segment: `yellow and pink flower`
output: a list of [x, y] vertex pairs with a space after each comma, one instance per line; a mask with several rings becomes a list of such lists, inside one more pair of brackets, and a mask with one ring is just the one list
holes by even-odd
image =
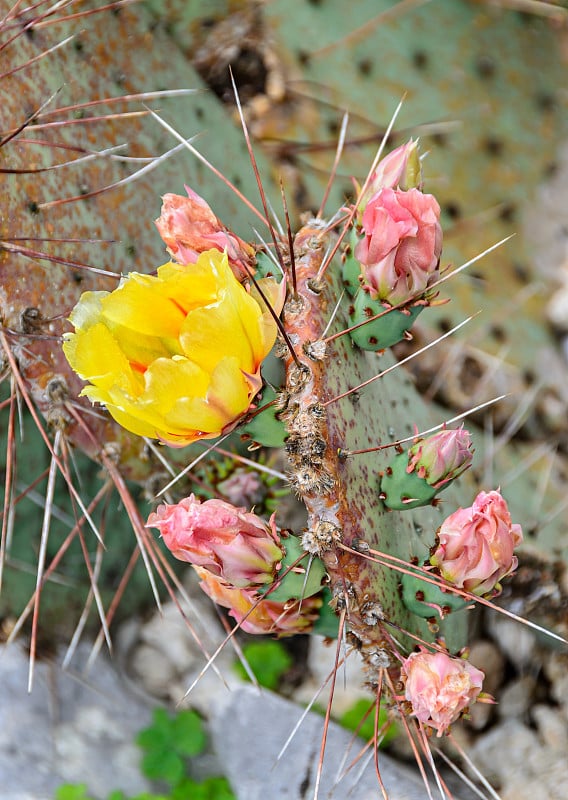
[[159, 232], [167, 247], [168, 252], [178, 262], [182, 264], [195, 263], [200, 253], [214, 248], [222, 252], [227, 252], [229, 263], [240, 282], [254, 271], [254, 248], [224, 226], [203, 198], [186, 185], [187, 197], [170, 193], [164, 195], [160, 217], [155, 222]]
[[[158, 268], [157, 275], [130, 273], [113, 292], [85, 292], [69, 318], [76, 330], [66, 335], [63, 348], [70, 365], [79, 376], [89, 383], [81, 392], [93, 402], [103, 403], [117, 423], [135, 434], [159, 439], [170, 445], [183, 446], [202, 438], [214, 438], [233, 428], [248, 410], [261, 385], [260, 366], [275, 342], [277, 330], [272, 316], [254, 289], [249, 292], [233, 274], [226, 253], [211, 249], [201, 254], [193, 264], [183, 265], [170, 262]], [[271, 279], [263, 279], [262, 290], [278, 313], [283, 306], [283, 288]]]

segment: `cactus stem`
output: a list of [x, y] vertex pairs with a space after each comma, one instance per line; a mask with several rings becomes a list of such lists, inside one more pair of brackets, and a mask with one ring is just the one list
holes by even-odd
[[363, 388], [403, 365], [428, 349], [454, 333], [475, 318], [480, 312], [476, 314], [472, 315], [436, 339], [400, 361], [360, 384], [335, 397], [321, 403], [325, 407], [343, 398], [359, 391]]

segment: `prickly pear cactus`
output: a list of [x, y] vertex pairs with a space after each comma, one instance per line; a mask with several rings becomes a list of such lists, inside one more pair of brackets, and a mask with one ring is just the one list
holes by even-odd
[[[6, 414], [6, 484], [1, 546], [4, 580], [13, 568], [21, 505], [36, 479], [47, 478], [35, 591], [15, 626], [18, 631], [33, 608], [32, 642], [37, 642], [39, 602], [47, 578], [58, 574], [71, 542], [79, 546], [88, 577], [87, 607], [94, 603], [105, 636], [124, 594], [131, 568], [140, 553], [155, 590], [156, 574], [172, 595], [175, 577], [147, 525], [159, 528], [167, 546], [180, 559], [194, 563], [205, 591], [251, 633], [339, 632], [362, 654], [373, 691], [387, 684], [392, 708], [441, 733], [481, 695], [480, 673], [458, 657], [467, 640], [468, 603], [491, 600], [517, 563], [511, 549], [521, 536], [494, 487], [528, 455], [525, 448], [509, 445], [495, 455], [473, 431], [478, 466], [468, 471], [459, 443], [457, 462], [431, 480], [422, 432], [441, 427], [450, 414], [425, 401], [397, 361], [474, 311], [470, 284], [456, 277], [458, 302], [438, 310], [439, 247], [423, 286], [399, 302], [381, 295], [369, 274], [378, 263], [364, 255], [359, 240], [376, 232], [365, 211], [382, 192], [423, 192], [421, 183], [403, 187], [401, 177], [346, 200], [345, 181], [335, 180], [325, 209], [278, 233], [267, 207], [256, 214], [225, 186], [217, 195], [198, 149], [251, 202], [256, 196], [246, 143], [210, 94], [183, 95], [183, 89], [201, 85], [182, 50], [214, 27], [213, 39], [191, 53], [195, 66], [224, 101], [230, 84], [220, 75], [219, 56], [235, 40], [234, 25], [222, 25], [227, 10], [216, 4], [206, 25], [200, 4], [129, 6], [116, 3], [115, 13], [94, 14], [85, 28], [58, 10], [44, 17], [15, 5], [0, 14], [5, 53], [0, 120], [5, 191], [0, 234], [0, 312], [5, 381], [2, 408]], [[328, 172], [326, 137], [337, 133], [324, 104], [301, 95], [292, 80], [301, 68], [304, 82], [322, 82], [330, 73], [343, 76], [336, 89], [358, 117], [355, 138], [378, 139], [377, 124], [365, 122], [374, 37], [346, 69], [335, 5], [323, 40], [318, 19], [326, 3], [299, 4], [293, 23], [306, 31], [299, 50], [277, 2], [262, 13], [256, 4], [239, 9], [243, 84], [249, 67], [253, 76], [243, 95], [252, 131], [260, 139], [306, 136], [315, 143], [313, 160], [298, 167], [300, 145], [284, 143], [272, 160], [288, 177], [292, 219], [322, 198], [317, 171]], [[488, 490], [474, 510], [483, 517], [488, 503], [498, 507], [506, 542], [499, 541], [497, 567], [484, 552], [492, 575], [473, 575], [461, 565], [457, 578], [444, 557], [444, 518], [460, 506], [468, 508], [480, 487]], [[449, 158], [446, 121], [435, 125], [438, 147], [429, 164], [429, 188], [441, 182], [442, 217], [453, 220], [457, 243], [471, 236], [455, 197], [468, 159], [462, 154]], [[113, 568], [117, 592], [110, 598], [99, 591], [100, 571], [113, 547], [105, 534], [105, 509], [93, 513], [114, 484], [136, 536], [127, 568], [123, 551]], [[468, 687], [451, 707], [419, 709], [414, 674], [435, 661], [441, 672], [454, 670]], [[474, 19], [492, 19], [488, 35], [501, 42], [501, 19], [471, 3], [440, 4], [459, 34], [430, 45], [438, 53], [456, 49]], [[22, 463], [16, 434], [18, 405], [26, 405], [46, 444], [47, 458], [38, 465]], [[426, 23], [442, 29], [427, 9], [407, 18], [389, 4], [371, 4], [406, 42], [415, 41]], [[515, 472], [512, 519], [533, 519], [539, 509], [530, 506], [538, 480], [533, 473]], [[160, 231], [173, 260], [156, 272], [166, 257], [153, 224], [161, 193], [181, 192], [184, 181], [192, 188], [179, 203]], [[386, 120], [406, 84], [385, 48], [385, 75], [376, 81], [394, 94], [374, 109]], [[429, 98], [420, 79], [399, 123], [417, 133], [418, 121], [431, 120]], [[87, 497], [76, 486], [71, 465], [74, 448], [103, 468], [104, 480], [92, 475]], [[288, 484], [307, 509], [306, 528], [290, 531], [279, 502]], [[70, 533], [53, 544], [48, 531], [61, 496], [71, 498]], [[207, 322], [208, 310], [229, 296], [239, 310], [234, 330]], [[194, 274], [194, 296], [216, 281], [214, 301], [168, 294], [171, 279], [182, 281]], [[397, 318], [396, 334], [383, 343], [362, 332], [381, 314]], [[363, 183], [368, 166], [363, 149], [352, 148], [341, 170]], [[162, 490], [168, 502], [145, 520], [133, 483], [144, 485], [147, 499]], [[150, 387], [141, 413], [131, 389], [159, 363], [168, 365]], [[349, 45], [375, 29], [367, 4], [359, 4]], [[409, 51], [416, 75], [436, 69], [425, 46]], [[483, 181], [485, 206], [502, 202], [503, 180]], [[499, 321], [505, 338], [517, 338], [526, 325], [512, 314]], [[259, 156], [259, 168], [274, 209], [281, 195], [266, 178], [271, 167]], [[114, 303], [134, 286], [146, 293], [146, 305]], [[182, 380], [173, 370], [186, 361], [189, 340], [197, 368]], [[537, 484], [549, 507], [561, 499], [561, 486]], [[283, 372], [265, 359], [278, 332]], [[167, 331], [162, 330], [161, 298], [174, 301]], [[492, 79], [490, 64], [478, 54], [475, 68], [484, 81]], [[484, 294], [490, 318], [501, 313], [503, 301]], [[186, 464], [190, 475], [175, 488], [164, 485]], [[552, 516], [548, 529], [557, 551], [561, 519]], [[485, 141], [486, 156], [500, 155], [499, 135]], [[345, 279], [344, 262], [357, 260], [354, 284]], [[85, 543], [86, 535], [100, 538], [94, 559]], [[78, 394], [87, 380], [92, 388], [92, 404]], [[120, 337], [136, 315], [135, 337]], [[495, 241], [480, 238], [469, 256]], [[276, 462], [277, 447], [285, 452], [286, 466]], [[205, 315], [197, 326], [188, 321], [195, 312]], [[180, 425], [178, 405], [191, 411]], [[506, 267], [505, 294], [514, 271]], [[500, 224], [511, 221], [500, 206]], [[181, 309], [180, 330], [171, 321]], [[146, 104], [164, 106], [156, 116]], [[75, 79], [59, 92], [68, 73]], [[198, 137], [205, 128], [220, 135]], [[476, 148], [464, 137], [466, 153]]]

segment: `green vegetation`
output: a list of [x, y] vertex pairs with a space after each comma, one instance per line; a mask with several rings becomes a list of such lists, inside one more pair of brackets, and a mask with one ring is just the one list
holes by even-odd
[[[243, 654], [248, 663], [260, 686], [274, 691], [278, 689], [283, 676], [292, 665], [293, 659], [281, 642], [274, 640], [267, 640], [248, 644], [243, 647]], [[249, 676], [241, 663], [237, 662], [234, 666], [236, 673], [244, 680], [250, 680]]]
[[[172, 716], [165, 709], [159, 708], [154, 711], [152, 725], [142, 730], [136, 738], [136, 742], [143, 752], [141, 767], [142, 774], [151, 781], [158, 781], [166, 787], [164, 791], [155, 794], [144, 792], [129, 799], [121, 790], [114, 791], [109, 794], [107, 800], [189, 800], [234, 800], [234, 795], [225, 777], [211, 777], [199, 782], [188, 776], [188, 760], [203, 752], [207, 743], [201, 719], [195, 711], [183, 710]], [[55, 800], [94, 800], [89, 794], [85, 784], [64, 784], [56, 791]]]

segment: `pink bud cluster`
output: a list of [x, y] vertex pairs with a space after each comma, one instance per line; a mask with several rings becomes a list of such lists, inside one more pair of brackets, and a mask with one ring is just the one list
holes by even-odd
[[417, 142], [410, 141], [392, 152], [380, 162], [359, 202], [358, 229], [363, 235], [355, 248], [354, 254], [361, 267], [361, 280], [363, 288], [373, 299], [393, 305], [424, 299], [427, 288], [438, 278], [442, 241], [442, 231], [440, 223], [440, 208], [434, 196], [421, 192], [421, 169]]
[[521, 526], [512, 522], [507, 504], [499, 491], [483, 492], [478, 494], [471, 507], [458, 509], [443, 522], [437, 534], [437, 546], [430, 560], [444, 578], [458, 587], [481, 596], [489, 594], [494, 596], [501, 591], [500, 581], [516, 569], [518, 560], [513, 551], [523, 540]]
[[421, 652], [411, 654], [402, 664], [406, 700], [411, 704], [413, 714], [422, 723], [436, 730], [439, 738], [480, 695], [484, 673], [463, 659], [452, 657], [443, 652], [431, 653], [422, 648]]
[[273, 520], [268, 524], [254, 514], [221, 500], [213, 499], [202, 502], [193, 495], [173, 505], [164, 504], [148, 517], [147, 526], [158, 528], [166, 545], [176, 558], [202, 567], [236, 587], [260, 586], [272, 583], [284, 554]]
[[392, 151], [380, 161], [368, 184], [366, 189], [359, 202], [360, 209], [364, 210], [369, 200], [382, 189], [399, 189], [404, 191], [414, 188], [421, 188], [421, 166], [419, 154], [418, 141], [410, 141]]
[[458, 429], [444, 429], [430, 436], [418, 439], [408, 451], [408, 460], [407, 473], [416, 472], [418, 476], [425, 479], [429, 485], [437, 489], [458, 477], [472, 464], [473, 452], [470, 433], [462, 427]]
[[416, 189], [405, 191], [386, 188], [381, 190], [369, 200], [363, 214], [362, 225], [364, 236], [355, 249], [355, 256], [362, 266], [364, 285], [370, 293], [371, 297], [395, 305], [421, 296], [430, 284], [437, 278], [442, 245], [442, 231], [439, 220], [440, 208], [435, 198]]
[[169, 193], [163, 196], [163, 203], [160, 216], [155, 222], [159, 232], [167, 247], [168, 251], [177, 262], [185, 265], [195, 263], [200, 253], [214, 248], [222, 252], [226, 251], [230, 265], [237, 279], [241, 281], [250, 275], [254, 264], [254, 249], [225, 227], [222, 222], [218, 219], [204, 199], [186, 185], [187, 197]]
[[270, 601], [270, 594], [265, 600], [253, 589], [235, 587], [201, 567], [194, 567], [201, 580], [200, 586], [215, 603], [229, 609], [229, 614], [239, 623], [242, 630], [252, 634], [276, 634], [283, 636], [309, 632], [318, 617], [322, 604], [321, 596], [315, 595], [300, 600], [292, 599], [286, 602]]
[[317, 619], [322, 603], [320, 596], [305, 597], [301, 602], [294, 599], [283, 602], [270, 600], [270, 595], [265, 599], [259, 590], [275, 583], [285, 551], [272, 517], [269, 524], [256, 515], [222, 500], [210, 499], [202, 502], [193, 495], [175, 504], [163, 504], [149, 516], [147, 526], [159, 528], [165, 544], [176, 558], [191, 563], [199, 576], [201, 588], [218, 604], [225, 607], [246, 632], [257, 634], [275, 633], [284, 636], [309, 631]]

